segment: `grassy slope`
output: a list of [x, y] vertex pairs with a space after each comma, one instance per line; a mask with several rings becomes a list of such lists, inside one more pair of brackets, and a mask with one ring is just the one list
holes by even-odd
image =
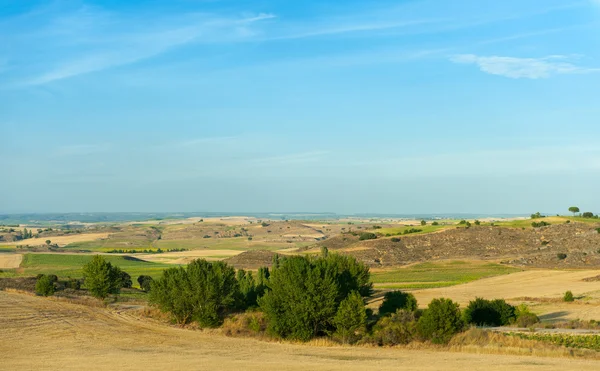
[[434, 262], [422, 263], [407, 267], [375, 272], [372, 273], [371, 278], [377, 288], [395, 288], [414, 289], [440, 287], [445, 287], [469, 282], [483, 278], [516, 272], [520, 271], [520, 269], [509, 267], [494, 263], [478, 262], [450, 261], [452, 262]]
[[[24, 275], [34, 275], [39, 273], [48, 274], [55, 274], [59, 276], [65, 277], [69, 276], [74, 277], [82, 277], [82, 267], [92, 259], [93, 255], [47, 254], [24, 254], [21, 266]], [[134, 280], [140, 275], [144, 274], [158, 277], [165, 268], [172, 267], [174, 265], [155, 263], [137, 260], [129, 260], [123, 256], [104, 256], [106, 260], [119, 267], [131, 275]]]

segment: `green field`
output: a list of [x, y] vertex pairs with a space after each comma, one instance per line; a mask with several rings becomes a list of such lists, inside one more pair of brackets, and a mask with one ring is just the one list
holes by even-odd
[[454, 261], [450, 262], [436, 262], [422, 263], [404, 268], [375, 272], [371, 273], [371, 279], [376, 288], [416, 289], [442, 287], [452, 286], [469, 282], [483, 278], [506, 274], [521, 271], [520, 269], [509, 267], [494, 263], [476, 263], [460, 261]]
[[[55, 274], [61, 277], [82, 277], [82, 267], [92, 259], [93, 255], [71, 254], [25, 254], [18, 274], [23, 275], [30, 276], [38, 274]], [[126, 256], [108, 256], [104, 255], [105, 259], [130, 274], [134, 282], [138, 276], [143, 274], [153, 276], [154, 278], [159, 277], [164, 269], [175, 265], [148, 262], [139, 260]], [[4, 275], [11, 276], [15, 275], [14, 271], [8, 271], [5, 273], [0, 273], [0, 278]]]

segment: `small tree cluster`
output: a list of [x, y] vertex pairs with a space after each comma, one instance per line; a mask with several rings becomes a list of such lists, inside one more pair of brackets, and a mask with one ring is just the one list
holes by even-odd
[[362, 232], [364, 233], [360, 233], [359, 240], [367, 240], [376, 239], [377, 237], [378, 236], [374, 233], [368, 232]]
[[430, 341], [435, 344], [444, 344], [449, 342], [453, 335], [463, 330], [465, 326], [458, 304], [449, 299], [442, 298], [438, 299], [433, 299], [423, 314], [419, 319], [417, 323], [417, 332], [422, 339]]
[[175, 322], [182, 325], [194, 320], [204, 327], [214, 327], [222, 323], [224, 316], [230, 311], [234, 309], [239, 293], [239, 285], [235, 278], [235, 270], [223, 262], [210, 262], [200, 259], [191, 262], [186, 268], [178, 267], [165, 270], [161, 278], [152, 282], [149, 298], [151, 303], [155, 304], [160, 310], [171, 314]]
[[476, 298], [475, 300], [470, 302], [464, 312], [464, 319], [467, 324], [474, 324], [480, 326], [503, 326], [512, 323], [516, 318], [516, 308], [513, 306], [507, 303], [502, 299], [497, 299], [492, 301], [480, 298]]
[[125, 276], [123, 271], [118, 267], [114, 266], [99, 255], [95, 255], [90, 262], [83, 266], [84, 281], [85, 285], [93, 296], [100, 299], [104, 299], [110, 294], [119, 294], [120, 290], [123, 286], [123, 278], [130, 275]]
[[392, 314], [401, 309], [407, 310], [411, 312], [417, 309], [417, 301], [414, 295], [400, 291], [393, 291], [385, 293], [383, 301], [379, 308], [379, 315], [384, 316]]
[[151, 288], [151, 283], [153, 282], [153, 278], [151, 276], [145, 275], [140, 275], [137, 279], [137, 281], [140, 287], [143, 291], [149, 292]]
[[53, 275], [38, 275], [36, 283], [35, 290], [38, 295], [46, 296], [50, 296], [54, 294], [55, 288], [54, 284], [58, 278]]

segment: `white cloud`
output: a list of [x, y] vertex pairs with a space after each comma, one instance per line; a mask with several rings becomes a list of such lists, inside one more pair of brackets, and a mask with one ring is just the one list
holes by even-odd
[[548, 78], [554, 75], [565, 74], [577, 74], [595, 72], [600, 72], [600, 68], [590, 68], [578, 66], [572, 63], [568, 62], [573, 57], [561, 55], [554, 55], [541, 58], [525, 58], [494, 56], [479, 56], [471, 54], [462, 54], [451, 57], [450, 60], [455, 63], [466, 64], [474, 64], [478, 66], [480, 70], [486, 73], [517, 79], [523, 78], [534, 79]]

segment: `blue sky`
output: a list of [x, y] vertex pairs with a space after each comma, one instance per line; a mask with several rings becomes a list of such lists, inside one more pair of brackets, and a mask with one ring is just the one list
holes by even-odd
[[137, 211], [326, 211], [344, 213], [428, 213], [457, 212], [498, 213], [563, 212], [573, 203], [587, 210], [600, 211], [600, 11], [600, 0], [548, 0], [276, 1], [182, 0], [158, 1], [53, 1], [0, 0], [0, 154], [3, 169], [0, 181], [0, 212]]

